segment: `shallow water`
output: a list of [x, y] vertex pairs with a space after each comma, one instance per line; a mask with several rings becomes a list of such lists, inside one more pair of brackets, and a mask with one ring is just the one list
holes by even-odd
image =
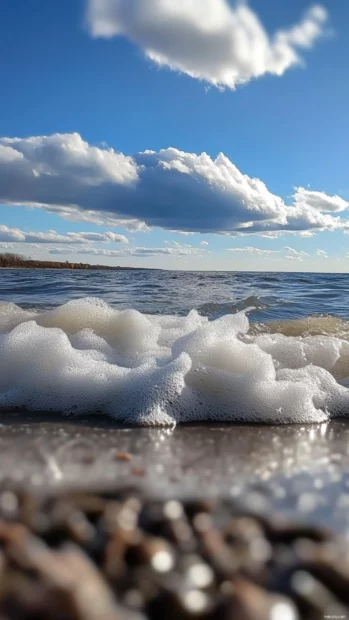
[[280, 423], [321, 423], [333, 417], [349, 416], [349, 324], [347, 317], [349, 275], [344, 274], [200, 273], [152, 271], [70, 271], [2, 270], [0, 276], [0, 408], [14, 407], [69, 413], [104, 413], [123, 423], [171, 426], [177, 422], [220, 421]]
[[[178, 426], [174, 429], [146, 428], [130, 428], [110, 423], [107, 417], [96, 416], [65, 418], [45, 412], [38, 414], [11, 412], [2, 412], [0, 427], [0, 487], [6, 480], [43, 493], [73, 488], [99, 490], [120, 485], [132, 488], [137, 487], [157, 497], [196, 496], [229, 496], [239, 499], [249, 510], [274, 514], [279, 513], [314, 523], [329, 526], [349, 539], [349, 424], [343, 420], [320, 424], [280, 426], [218, 425], [211, 424]], [[115, 457], [120, 453], [129, 453], [129, 460], [119, 460]]]

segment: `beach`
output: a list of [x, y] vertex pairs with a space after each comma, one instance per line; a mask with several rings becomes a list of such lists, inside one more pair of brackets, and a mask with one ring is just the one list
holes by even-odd
[[[347, 390], [339, 384], [346, 377], [349, 324], [346, 318], [349, 276], [342, 274], [285, 274], [127, 271], [81, 272], [7, 270], [0, 283], [0, 318], [3, 335], [3, 385], [0, 427], [0, 477], [42, 491], [80, 486], [100, 488], [130, 483], [145, 488], [152, 494], [194, 495], [203, 492], [213, 496], [245, 497], [245, 489], [253, 490], [255, 500], [266, 511], [280, 510], [295, 517], [329, 525], [346, 536], [349, 524], [346, 513], [349, 496], [349, 426], [346, 418], [338, 419], [338, 413], [346, 414]], [[195, 420], [183, 424], [188, 388], [194, 385], [196, 370], [189, 383], [178, 383], [178, 360], [184, 357], [200, 367], [208, 361], [214, 372], [208, 392], [206, 378], [193, 393], [194, 410], [188, 417]], [[269, 424], [250, 424], [249, 406], [256, 408], [255, 417]], [[141, 415], [148, 408], [156, 411], [162, 407], [171, 415]], [[14, 401], [28, 406], [6, 407], [12, 393]], [[287, 416], [295, 422], [302, 418], [313, 423], [287, 424]], [[129, 460], [118, 460], [117, 453], [130, 455]], [[334, 408], [332, 420], [324, 410]], [[32, 413], [36, 403], [40, 404], [40, 412]], [[165, 426], [156, 426], [156, 421], [165, 419]], [[299, 381], [303, 391], [293, 392]], [[285, 392], [277, 392], [280, 385], [285, 385]], [[276, 369], [270, 368], [270, 354]]]
[[344, 420], [309, 426], [185, 425], [170, 429], [118, 426], [102, 417], [63, 418], [58, 414], [3, 411], [0, 429], [0, 540], [3, 547], [2, 586], [0, 590], [0, 604], [12, 620], [35, 617], [76, 620], [138, 620], [172, 618], [212, 620], [319, 620], [328, 617], [346, 619], [348, 612], [349, 563], [348, 546], [349, 516], [349, 424]]
[[3, 88], [0, 141], [0, 620], [349, 620], [349, 198], [347, 162], [349, 83], [347, 77], [349, 5], [344, 2], [217, 0], [85, 0], [61, 3], [15, 0], [0, 7]]
[[115, 424], [106, 418], [94, 416], [70, 418], [44, 413], [12, 412], [2, 413], [0, 431], [0, 465], [1, 479], [41, 493], [50, 493], [74, 488], [98, 490], [123, 486], [142, 488], [150, 495], [165, 498], [170, 496], [191, 497], [209, 496], [238, 498], [250, 508], [269, 513], [280, 513], [315, 524], [324, 525], [345, 536], [349, 535], [349, 424], [345, 420], [316, 425], [255, 426], [251, 425], [183, 425], [172, 429], [127, 427]]
[[[347, 384], [349, 355], [347, 308], [348, 275], [294, 274], [286, 280], [283, 274], [188, 273], [133, 271], [74, 272], [5, 270], [0, 285], [1, 388], [0, 393], [0, 535], [4, 552], [0, 605], [11, 620], [36, 617], [76, 620], [170, 618], [213, 620], [321, 620], [326, 616], [345, 618], [348, 612], [349, 536], [349, 393]], [[86, 605], [89, 590], [95, 592], [94, 602]]]

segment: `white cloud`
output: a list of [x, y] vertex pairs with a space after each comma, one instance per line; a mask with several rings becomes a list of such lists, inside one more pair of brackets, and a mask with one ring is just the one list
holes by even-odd
[[258, 255], [261, 256], [268, 256], [273, 254], [277, 254], [280, 252], [277, 250], [261, 249], [256, 247], [250, 246], [245, 246], [247, 247], [233, 248], [228, 248], [227, 251], [234, 252], [239, 252]]
[[210, 244], [206, 241], [202, 241], [201, 240], [200, 245], [204, 246], [208, 246]]
[[98, 226], [107, 226], [120, 228], [124, 228], [129, 232], [135, 233], [136, 232], [150, 232], [150, 228], [145, 223], [135, 219], [124, 219], [114, 216], [110, 213], [89, 209], [85, 209], [79, 208], [76, 204], [74, 207], [70, 207], [58, 205], [50, 205], [35, 203], [25, 203], [31, 208], [44, 208], [47, 212], [55, 214], [71, 222], [85, 222], [94, 224]]
[[[280, 197], [269, 191], [263, 181], [244, 174], [222, 153], [213, 159], [205, 153], [199, 155], [168, 148], [158, 152], [148, 151], [136, 154], [132, 157], [107, 149], [91, 146], [77, 134], [56, 134], [23, 139], [0, 138], [0, 145], [6, 146], [4, 159], [0, 149], [0, 201], [4, 204], [35, 206], [76, 221], [90, 221], [107, 226], [119, 226], [122, 222], [130, 230], [148, 230], [153, 226], [186, 234], [199, 233], [215, 233], [234, 236], [255, 234], [274, 235], [288, 232], [307, 236], [319, 231], [341, 229], [348, 231], [349, 223], [333, 212], [333, 204], [342, 211], [349, 206], [349, 202], [322, 193], [321, 210], [319, 206], [319, 193], [298, 188], [290, 206]], [[11, 149], [14, 154], [10, 158], [7, 149]]]
[[25, 241], [25, 234], [21, 231], [18, 229], [11, 229], [4, 225], [0, 225], [0, 241], [1, 243], [6, 242], [21, 242]]
[[0, 242], [10, 242], [35, 244], [68, 243], [75, 243], [79, 244], [89, 242], [118, 243], [128, 243], [128, 239], [123, 235], [110, 232], [101, 233], [89, 232], [69, 232], [63, 235], [58, 233], [54, 230], [50, 230], [46, 232], [26, 232], [16, 228], [10, 228], [4, 225], [0, 225]]
[[328, 258], [328, 256], [327, 252], [321, 249], [317, 249], [316, 251], [316, 255], [324, 258]]
[[284, 234], [283, 232], [273, 231], [271, 232], [263, 232], [259, 233], [259, 237], [263, 238], [276, 239], [283, 235]]
[[[275, 254], [280, 254], [282, 250], [276, 250], [264, 249], [258, 248], [254, 246], [244, 246], [246, 247], [230, 248], [227, 250], [230, 252], [238, 252], [252, 254], [254, 255], [268, 257]], [[288, 253], [284, 258], [291, 261], [297, 261], [301, 262], [310, 255], [306, 252], [301, 250], [297, 250], [289, 246], [285, 246], [283, 249]]]
[[301, 262], [303, 261], [303, 257], [294, 255], [287, 255], [285, 258], [288, 260], [293, 261], [297, 261]]
[[117, 234], [109, 231], [104, 233], [88, 232], [81, 232], [77, 233], [69, 232], [67, 234], [67, 238], [78, 243], [85, 241], [97, 242], [112, 243], [128, 243], [127, 237], [121, 234]]
[[48, 250], [51, 255], [83, 254], [92, 256], [115, 257], [119, 258], [132, 257], [143, 257], [158, 256], [162, 255], [167, 256], [182, 257], [195, 256], [199, 257], [202, 256], [202, 249], [187, 247], [189, 246], [178, 246], [172, 247], [147, 247], [127, 246], [119, 250], [113, 250], [90, 246], [76, 247], [71, 246], [63, 247], [53, 247]]
[[[291, 256], [292, 256], [296, 259], [302, 261], [304, 258], [309, 256], [309, 254], [307, 252], [299, 250], [297, 250], [291, 247], [287, 246], [285, 246], [284, 249], [288, 252], [289, 252]], [[287, 258], [290, 258], [290, 256], [287, 256]]]
[[297, 232], [298, 236], [305, 238], [309, 238], [314, 236], [315, 234], [315, 232], [310, 230], [305, 230]]
[[169, 230], [169, 232], [177, 234], [183, 236], [189, 236], [194, 234], [196, 233], [188, 231], [174, 230]]
[[321, 212], [341, 212], [347, 210], [349, 205], [347, 201], [337, 195], [333, 196], [329, 196], [323, 192], [307, 190], [307, 189], [299, 187], [300, 188], [295, 188], [296, 190], [294, 197], [296, 206], [300, 208], [304, 206], [309, 206]]
[[328, 17], [326, 9], [319, 5], [309, 8], [299, 24], [284, 30], [278, 30], [270, 37], [257, 15], [246, 2], [237, 2], [235, 8], [226, 0], [87, 0], [86, 22], [91, 36], [109, 38], [116, 36], [127, 37], [141, 48], [147, 57], [160, 66], [165, 66], [219, 87], [235, 88], [239, 84], [267, 74], [282, 76], [289, 68], [303, 63], [298, 50], [311, 48], [324, 33]]
[[[262, 249], [252, 246], [246, 246], [244, 247], [234, 248], [230, 248], [226, 251], [233, 252], [238, 252], [252, 254], [259, 256], [263, 256], [267, 257], [273, 254], [280, 254], [281, 250]], [[285, 256], [279, 258], [285, 258], [286, 260], [303, 262], [305, 258], [311, 256], [307, 252], [293, 248], [289, 246], [284, 246], [283, 250], [287, 253]], [[328, 258], [327, 253], [321, 249], [316, 249], [316, 255], [324, 258]]]
[[[275, 239], [282, 237], [286, 234], [291, 235], [296, 235], [300, 237], [308, 238], [313, 237], [316, 233], [310, 230], [298, 230], [294, 231], [290, 230], [283, 230], [281, 231], [258, 232], [258, 236], [262, 238]], [[253, 232], [254, 233], [244, 233], [245, 236], [253, 234], [253, 235], [257, 234]], [[343, 225], [343, 229], [345, 233], [345, 231]]]
[[0, 240], [0, 251], [8, 250], [12, 250], [16, 247], [15, 244], [2, 242]]

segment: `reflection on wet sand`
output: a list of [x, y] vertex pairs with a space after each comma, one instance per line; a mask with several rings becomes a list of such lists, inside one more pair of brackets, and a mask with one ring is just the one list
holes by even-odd
[[[282, 512], [329, 525], [346, 534], [349, 528], [349, 423], [342, 421], [332, 421], [322, 425], [292, 426], [201, 425], [179, 426], [174, 429], [136, 428], [116, 427], [107, 420], [98, 417], [66, 419], [62, 422], [61, 416], [11, 413], [1, 415], [0, 438], [0, 480], [8, 479], [44, 490], [80, 486], [100, 488], [122, 483], [146, 488], [153, 494], [231, 495], [242, 498], [250, 509]], [[130, 458], [120, 460], [117, 456], [120, 452], [129, 454]]]

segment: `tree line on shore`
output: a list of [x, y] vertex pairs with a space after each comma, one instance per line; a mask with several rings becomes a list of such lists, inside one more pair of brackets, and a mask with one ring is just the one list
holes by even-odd
[[116, 269], [131, 269], [126, 267], [115, 267], [103, 265], [93, 265], [82, 263], [75, 263], [67, 261], [63, 262], [57, 261], [46, 261], [29, 259], [19, 254], [6, 252], [4, 253], [0, 253], [0, 268], [12, 268], [16, 269], [21, 268], [38, 268], [43, 269], [47, 268], [54, 269], [99, 269], [103, 270]]

